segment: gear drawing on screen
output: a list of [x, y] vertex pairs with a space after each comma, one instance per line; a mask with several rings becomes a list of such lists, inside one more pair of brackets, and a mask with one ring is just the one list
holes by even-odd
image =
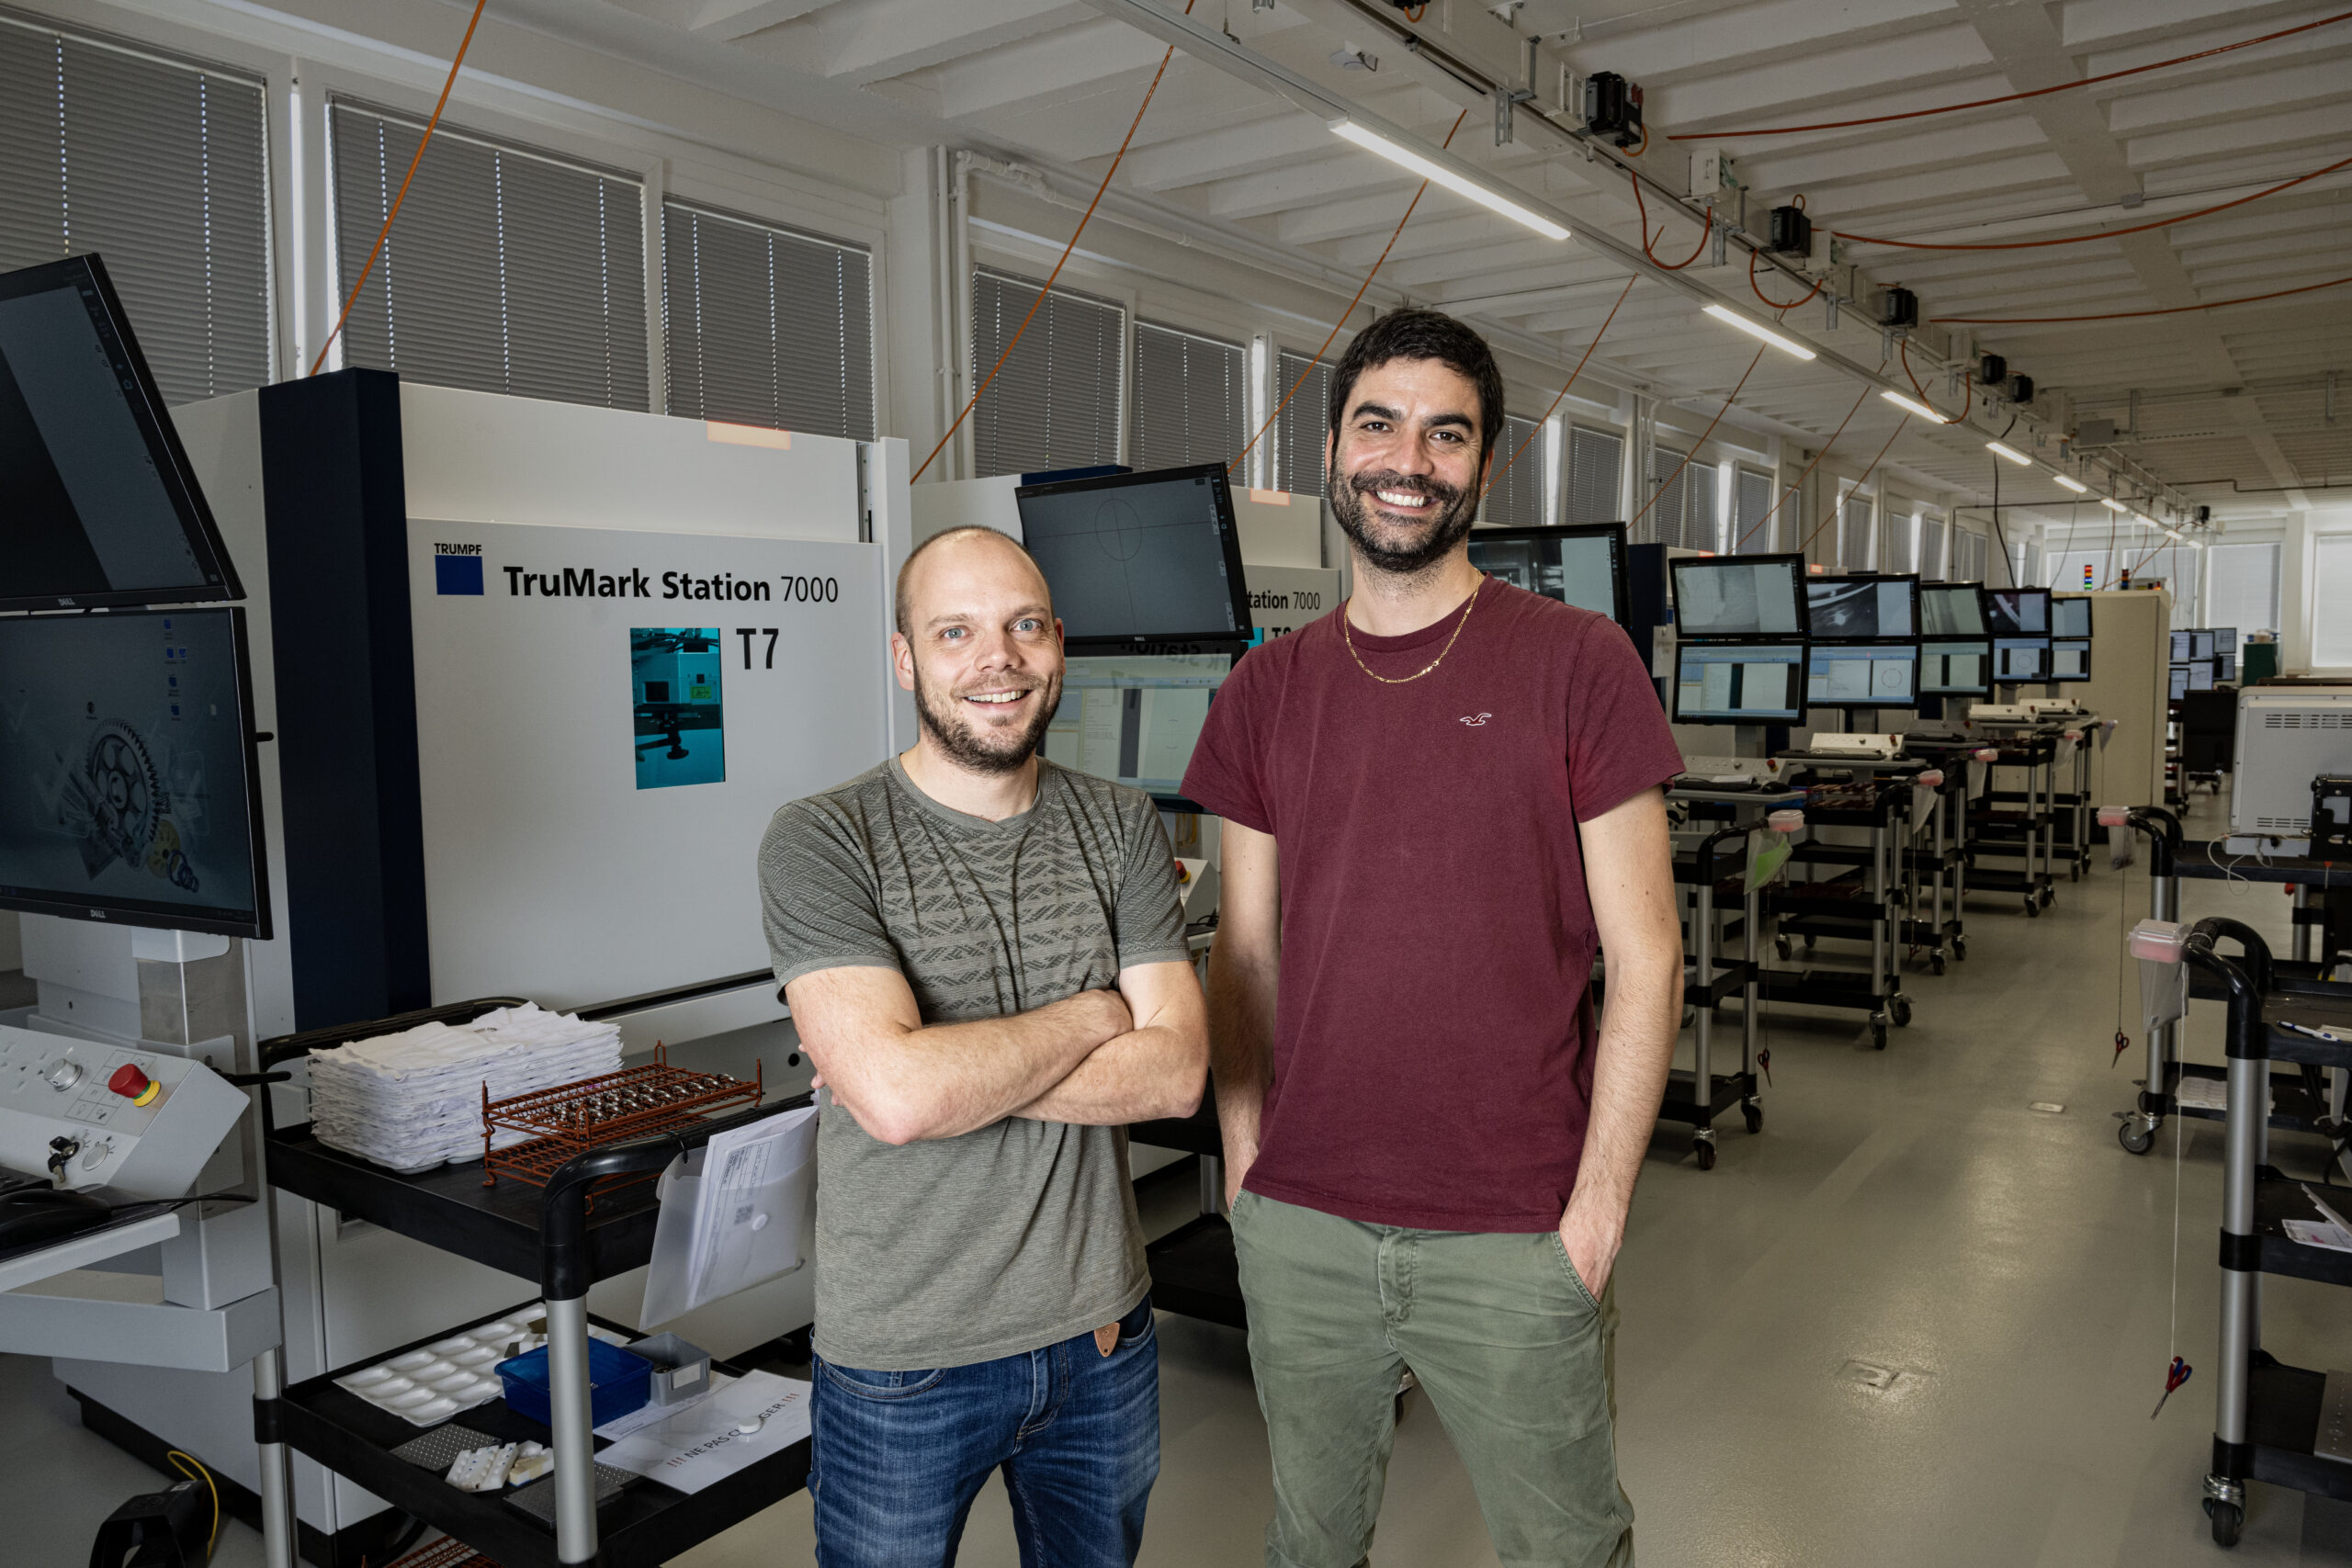
[[[78, 767], [61, 754], [57, 772], [41, 789], [60, 830], [75, 840], [86, 874], [93, 880], [117, 860], [169, 881], [186, 892], [198, 891], [199, 880], [183, 845], [181, 828], [172, 818], [175, 798], [145, 740], [127, 723], [108, 719], [98, 726]], [[201, 798], [201, 782], [188, 768], [189, 773], [190, 799]]]

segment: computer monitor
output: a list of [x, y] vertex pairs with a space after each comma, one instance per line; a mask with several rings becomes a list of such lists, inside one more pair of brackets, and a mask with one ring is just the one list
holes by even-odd
[[244, 592], [101, 259], [86, 254], [0, 276], [0, 518], [6, 518], [6, 543], [0, 549], [0, 610], [187, 603], [241, 599]]
[[2088, 681], [2091, 671], [2091, 641], [2087, 638], [2055, 638], [2051, 645], [2049, 678], [2052, 682], [2076, 682]]
[[1805, 686], [1806, 644], [1792, 641], [1770, 643], [1683, 642], [1678, 645], [1672, 721], [1679, 723], [1751, 725], [1796, 722], [1801, 716]]
[[1921, 696], [1987, 697], [1991, 695], [1992, 647], [1988, 640], [1928, 640], [1921, 643], [1918, 689]]
[[2051, 608], [2052, 637], [2074, 639], [2089, 638], [2093, 634], [2093, 600], [2086, 596], [2053, 596]]
[[1126, 643], [1139, 649], [1159, 645], [1248, 640], [1252, 632], [1233, 507], [1223, 464], [1207, 464], [1017, 487], [1014, 493], [1027, 547], [1044, 574], [1070, 643]]
[[2183, 661], [2169, 664], [2169, 699], [2175, 702], [2182, 701], [2189, 688], [2190, 671], [2187, 663]]
[[1077, 654], [1067, 657], [1061, 701], [1045, 738], [1045, 756], [1062, 766], [1140, 788], [1166, 801], [1182, 803], [1181, 785], [1214, 695], [1232, 669], [1236, 655], [1227, 652], [1184, 654]]
[[1514, 586], [1611, 617], [1622, 626], [1628, 622], [1630, 600], [1625, 570], [1625, 525], [1612, 523], [1516, 528], [1474, 528], [1469, 536], [1469, 557], [1472, 566]]
[[2207, 692], [2214, 689], [2216, 682], [2215, 660], [2210, 659], [2193, 659], [2187, 662], [2188, 679], [2188, 690], [2191, 692]]
[[1984, 594], [1988, 629], [1995, 637], [2047, 637], [2051, 634], [2051, 594], [2048, 589], [1987, 589]]
[[2216, 639], [2213, 631], [2202, 629], [2192, 629], [2188, 634], [2191, 645], [2188, 656], [2190, 660], [2210, 660], [2217, 656]]
[[2215, 660], [2217, 681], [2223, 682], [2235, 682], [2238, 679], [2237, 660], [2234, 653], [2219, 653]]
[[2048, 681], [2051, 639], [2046, 637], [1998, 637], [1993, 639], [1995, 663], [1994, 680], [1996, 684], [2039, 683]]
[[2238, 650], [2238, 637], [2236, 628], [2215, 628], [2212, 634], [2215, 640], [2215, 650], [2217, 655], [2234, 655]]
[[1681, 639], [1803, 637], [1809, 631], [1804, 590], [1804, 562], [1801, 554], [1768, 556], [1683, 558], [1671, 561], [1677, 634]]
[[1811, 638], [1817, 643], [1899, 638], [1918, 636], [1919, 579], [1916, 576], [1809, 576], [1805, 581]]
[[1920, 649], [1916, 642], [1813, 644], [1807, 665], [1807, 706], [1816, 708], [1913, 708], [1917, 703]]
[[271, 933], [264, 857], [249, 664], [242, 609], [215, 607], [0, 618], [0, 908], [114, 923], [268, 939]]
[[2170, 635], [2170, 660], [2176, 663], [2183, 662], [2193, 657], [2192, 641], [2193, 633], [2187, 631], [2172, 631]]
[[1924, 635], [1931, 637], [1981, 638], [1988, 635], [1980, 584], [1971, 583], [1924, 584], [1921, 590], [1921, 628]]

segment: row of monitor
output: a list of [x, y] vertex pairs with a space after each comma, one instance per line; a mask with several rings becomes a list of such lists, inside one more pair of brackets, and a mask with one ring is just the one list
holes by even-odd
[[2212, 657], [2176, 661], [2169, 666], [2169, 698], [2180, 702], [2189, 692], [2208, 692], [2238, 680], [2237, 660], [2233, 653]]
[[2234, 659], [2238, 651], [2237, 628], [2193, 628], [2171, 632], [2170, 660], [2176, 664], [2221, 658]]
[[1745, 641], [1686, 641], [1678, 645], [1671, 714], [1676, 723], [1752, 725], [1798, 723], [1807, 709], [1913, 708], [1923, 698], [1986, 698], [1997, 684], [2071, 683], [2090, 678], [2090, 644], [2087, 640], [2042, 637], [1923, 638], [1899, 642]]

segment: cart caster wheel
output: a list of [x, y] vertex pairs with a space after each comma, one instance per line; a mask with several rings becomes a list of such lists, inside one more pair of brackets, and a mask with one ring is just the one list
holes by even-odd
[[2242, 1504], [2218, 1501], [2210, 1498], [2205, 1500], [2204, 1506], [2211, 1521], [2211, 1537], [2216, 1545], [2224, 1548], [2233, 1548], [2239, 1543], [2244, 1523], [2244, 1511]]
[[1712, 1138], [1699, 1137], [1694, 1139], [1693, 1150], [1699, 1168], [1702, 1171], [1710, 1171], [1716, 1166], [1717, 1150]]
[[1952, 943], [1952, 953], [1955, 958], [1962, 961], [1965, 961], [1967, 957], [1967, 950], [1964, 938], [1955, 937]]
[[2034, 897], [2029, 895], [2024, 902], [2024, 912], [2030, 918], [2037, 918], [2041, 911], [2041, 906]]
[[1930, 964], [1931, 973], [1939, 977], [1947, 973], [1947, 959], [1940, 952], [1931, 956]]
[[1747, 1132], [1752, 1134], [1760, 1133], [1764, 1121], [1763, 1109], [1758, 1105], [1751, 1103], [1743, 1106], [1743, 1117]]
[[1907, 1027], [1912, 1020], [1912, 1006], [1907, 998], [1898, 994], [1892, 1001], [1892, 1020], [1897, 1027]]
[[2120, 1145], [2127, 1152], [2136, 1156], [2148, 1154], [2154, 1143], [2154, 1129], [2139, 1118], [2128, 1118], [2119, 1125], [2118, 1135]]
[[1888, 1026], [1885, 1015], [1882, 1013], [1873, 1013], [1870, 1019], [1872, 1049], [1882, 1051], [1887, 1048], [1888, 1035]]
[[2079, 882], [2081, 877], [2081, 866], [2077, 863], [2069, 865], [2069, 882]]
[[1804, 937], [1804, 945], [1808, 956], [1814, 953], [1817, 945], [1817, 938], [1810, 933]]
[[1775, 950], [1778, 956], [1783, 962], [1791, 961], [1792, 955], [1792, 948], [1790, 940], [1786, 936], [1775, 937]]

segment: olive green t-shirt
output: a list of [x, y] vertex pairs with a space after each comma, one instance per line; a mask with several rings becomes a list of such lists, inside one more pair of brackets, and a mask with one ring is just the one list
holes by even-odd
[[[1148, 795], [1039, 759], [1038, 797], [1028, 811], [998, 823], [952, 811], [923, 795], [895, 759], [831, 790], [787, 805], [775, 815], [759, 852], [765, 929], [779, 984], [833, 966], [886, 966], [905, 976], [926, 1026], [1031, 1011], [1085, 989], [1112, 987], [1127, 966], [1187, 958], [1171, 851]], [[905, 1371], [966, 1364], [1034, 1350], [1118, 1319], [1142, 1300], [1148, 1283], [1123, 1130], [1010, 1118], [957, 1137], [892, 1146], [874, 1138], [830, 1102], [820, 1115], [815, 1347], [820, 1355], [844, 1367]]]

